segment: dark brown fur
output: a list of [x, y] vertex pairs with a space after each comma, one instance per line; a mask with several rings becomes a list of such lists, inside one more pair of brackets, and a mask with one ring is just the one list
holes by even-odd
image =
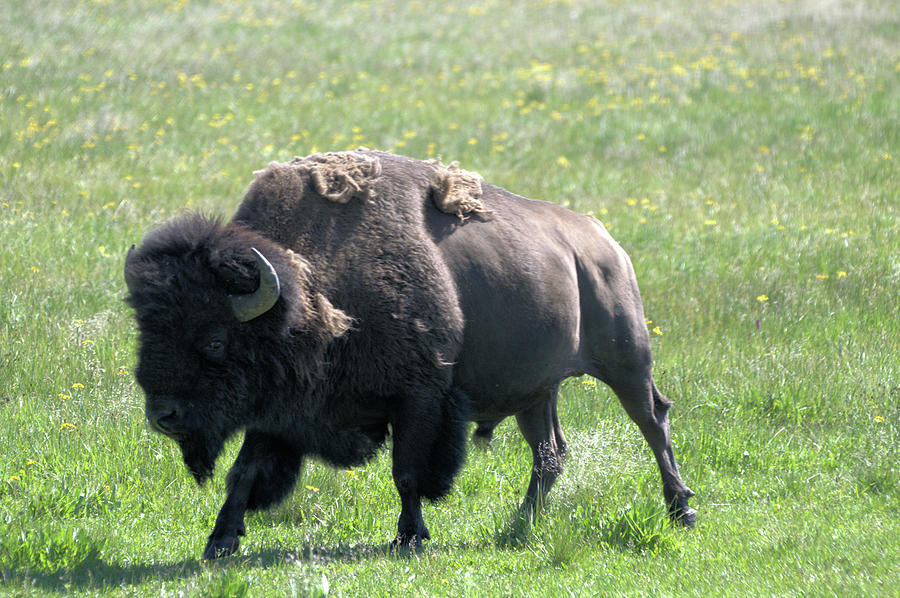
[[[513, 414], [532, 449], [534, 466], [524, 506], [532, 511], [560, 473], [567, 448], [556, 412], [556, 390], [565, 377], [588, 372], [612, 386], [652, 447], [660, 467], [666, 499], [674, 517], [691, 525], [695, 517], [686, 500], [692, 494], [679, 477], [669, 439], [667, 411], [671, 403], [657, 391], [650, 374], [650, 347], [639, 294], [629, 259], [598, 222], [553, 205], [520, 198], [457, 169], [384, 153], [360, 150], [274, 163], [257, 174], [230, 224], [198, 217], [180, 218], [149, 234], [126, 262], [126, 273], [140, 330], [138, 380], [147, 395], [147, 415], [153, 426], [179, 442], [188, 467], [200, 481], [210, 475], [225, 438], [244, 428], [245, 443], [228, 477], [229, 492], [203, 555], [210, 558], [235, 551], [244, 529], [244, 511], [278, 503], [294, 486], [304, 455], [318, 456], [341, 467], [362, 463], [392, 434], [394, 478], [402, 502], [396, 542], [413, 545], [430, 536], [421, 514], [420, 497], [438, 499], [448, 491], [465, 453], [465, 421], [477, 421], [477, 437], [487, 440], [498, 421]], [[261, 274], [250, 248], [267, 257], [281, 281], [282, 293], [272, 309], [244, 323], [229, 310], [229, 296], [254, 292]]]

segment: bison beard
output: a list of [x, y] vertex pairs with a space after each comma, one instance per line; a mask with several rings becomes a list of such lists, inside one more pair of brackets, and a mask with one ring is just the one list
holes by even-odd
[[209, 436], [194, 436], [178, 441], [184, 463], [198, 484], [202, 484], [212, 476], [216, 459], [224, 446], [225, 439], [219, 436], [207, 435]]
[[649, 339], [638, 289], [628, 257], [596, 220], [547, 203], [531, 201], [483, 183], [479, 176], [436, 161], [424, 162], [384, 153], [359, 150], [297, 159], [259, 171], [231, 223], [195, 216], [180, 217], [149, 234], [126, 258], [125, 277], [140, 332], [136, 376], [146, 395], [146, 414], [152, 428], [178, 441], [185, 463], [199, 483], [210, 476], [227, 437], [244, 429], [243, 445], [227, 477], [227, 495], [203, 554], [206, 559], [232, 554], [238, 548], [246, 511], [267, 508], [283, 500], [295, 486], [305, 455], [345, 468], [367, 462], [391, 435], [393, 446], [393, 478], [402, 503], [395, 544], [414, 547], [431, 536], [422, 518], [421, 499], [437, 500], [446, 495], [464, 459], [466, 423], [476, 421], [475, 439], [488, 441], [496, 424], [513, 415], [532, 450], [533, 467], [522, 510], [531, 516], [562, 470], [567, 446], [556, 411], [557, 390], [563, 378], [588, 373], [610, 385], [649, 443], [658, 464], [672, 519], [692, 526], [697, 515], [687, 502], [692, 493], [680, 478], [670, 440], [668, 414], [671, 404], [652, 383]]

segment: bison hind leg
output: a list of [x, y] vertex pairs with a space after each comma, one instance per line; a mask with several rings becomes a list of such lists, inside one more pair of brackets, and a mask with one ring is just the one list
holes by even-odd
[[438, 432], [433, 444], [428, 471], [420, 482], [420, 491], [422, 496], [432, 501], [440, 500], [450, 491], [455, 477], [464, 462], [466, 450], [466, 436], [470, 399], [461, 389], [453, 388], [447, 393], [442, 404], [442, 415]]
[[636, 423], [655, 456], [662, 480], [664, 495], [671, 519], [690, 528], [694, 525], [697, 517], [695, 510], [689, 506], [688, 499], [694, 495], [681, 478], [671, 442], [668, 412], [673, 403], [656, 388], [649, 371], [611, 381], [610, 384], [630, 418]]
[[528, 488], [521, 508], [522, 512], [532, 518], [537, 514], [548, 492], [563, 470], [563, 463], [568, 450], [567, 444], [560, 425], [556, 408], [558, 384], [540, 392], [544, 396], [528, 408], [515, 415], [519, 428], [532, 450], [533, 465]]

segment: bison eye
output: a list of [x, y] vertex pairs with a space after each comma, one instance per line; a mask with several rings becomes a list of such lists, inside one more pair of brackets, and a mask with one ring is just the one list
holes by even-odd
[[224, 341], [219, 339], [212, 339], [202, 349], [204, 356], [211, 361], [218, 363], [224, 361], [226, 353], [226, 345]]

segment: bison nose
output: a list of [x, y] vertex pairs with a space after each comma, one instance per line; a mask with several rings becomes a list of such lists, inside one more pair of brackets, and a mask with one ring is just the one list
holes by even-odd
[[170, 435], [176, 430], [179, 413], [176, 401], [173, 398], [165, 396], [152, 396], [147, 398], [147, 401], [145, 413], [149, 423], [153, 429], [166, 435]]

